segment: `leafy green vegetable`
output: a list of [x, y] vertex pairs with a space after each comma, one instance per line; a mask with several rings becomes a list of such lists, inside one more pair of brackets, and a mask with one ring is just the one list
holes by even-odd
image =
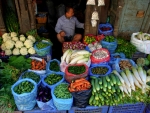
[[68, 72], [74, 74], [78, 74], [76, 75], [84, 73], [86, 70], [85, 66], [83, 65], [79, 66], [69, 66], [68, 68]]
[[60, 69], [59, 65], [57, 61], [52, 61], [51, 63], [50, 61], [50, 65], [49, 69], [53, 71], [57, 71], [56, 72], [60, 71]]
[[135, 46], [133, 45], [128, 41], [120, 37], [117, 38], [118, 45], [116, 49], [116, 52], [119, 53], [121, 52], [124, 53], [127, 58], [132, 58], [132, 55], [137, 51]]
[[22, 71], [24, 71], [31, 68], [31, 63], [32, 59], [28, 58], [25, 58], [25, 56], [11, 56], [9, 59], [8, 63], [12, 66], [13, 66], [18, 69]]

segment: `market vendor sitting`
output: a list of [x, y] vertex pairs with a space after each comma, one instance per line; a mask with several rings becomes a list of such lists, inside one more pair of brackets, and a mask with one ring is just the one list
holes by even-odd
[[74, 15], [74, 11], [73, 7], [69, 6], [67, 6], [66, 9], [65, 14], [59, 18], [56, 24], [55, 31], [57, 32], [57, 36], [58, 40], [62, 43], [66, 41], [81, 41], [82, 37], [82, 35], [80, 34], [75, 34], [75, 30], [76, 26], [78, 28], [83, 28], [84, 30], [84, 23], [80, 23]]

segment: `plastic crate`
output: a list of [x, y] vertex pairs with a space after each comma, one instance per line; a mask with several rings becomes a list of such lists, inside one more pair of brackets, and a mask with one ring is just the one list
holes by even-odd
[[135, 60], [141, 57], [144, 58], [148, 57], [147, 56], [147, 54], [137, 51], [138, 52], [136, 52], [132, 55], [132, 59]]
[[99, 107], [93, 106], [88, 106], [85, 108], [72, 107], [68, 112], [69, 113], [107, 113], [108, 109], [108, 106], [103, 106]]
[[147, 105], [145, 111], [145, 113], [150, 113], [150, 105]]
[[146, 107], [144, 103], [136, 103], [134, 104], [127, 104], [115, 106], [110, 106], [109, 109], [108, 113], [143, 113], [145, 109], [145, 107]]
[[36, 107], [32, 110], [28, 111], [24, 111], [24, 113], [67, 113], [67, 111], [66, 110], [62, 111], [56, 110], [50, 110], [52, 111], [48, 110], [42, 110], [37, 107]]

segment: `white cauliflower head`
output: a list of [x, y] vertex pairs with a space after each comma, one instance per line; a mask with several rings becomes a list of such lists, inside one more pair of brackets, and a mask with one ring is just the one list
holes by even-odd
[[20, 39], [20, 41], [24, 42], [26, 38], [24, 37], [26, 36], [21, 36]]
[[12, 37], [16, 37], [17, 35], [17, 33], [15, 32], [11, 32], [10, 35]]
[[15, 43], [15, 42], [11, 40], [7, 40], [5, 43], [6, 49], [12, 49], [14, 47]]
[[22, 47], [20, 50], [20, 54], [23, 55], [27, 55], [28, 53], [27, 48], [26, 47]]
[[12, 53], [13, 52], [9, 49], [5, 50], [5, 52], [6, 55], [11, 55]]
[[20, 50], [18, 48], [14, 48], [12, 52], [14, 56], [15, 55], [20, 55]]
[[6, 35], [4, 35], [6, 36], [1, 38], [3, 38], [3, 42], [6, 42], [7, 40], [11, 40], [11, 37]]
[[21, 36], [25, 37], [22, 33], [19, 37], [23, 37]]
[[33, 54], [35, 54], [36, 53], [34, 48], [32, 47], [28, 49], [28, 53]]
[[9, 36], [10, 36], [9, 33], [4, 33], [2, 36], [2, 38]]
[[12, 36], [12, 40], [16, 42], [17, 41], [19, 40], [18, 37], [14, 36], [13, 38]]
[[24, 43], [24, 45], [27, 47], [25, 48], [29, 48], [33, 46], [33, 41], [29, 39], [27, 39]]
[[4, 42], [1, 46], [2, 51], [3, 50], [6, 50], [6, 47]]
[[36, 40], [34, 36], [30, 35], [27, 37], [27, 38], [33, 41], [34, 44]]
[[16, 40], [15, 46], [16, 48], [20, 48], [24, 46], [23, 43], [23, 42], [18, 40], [17, 42]]

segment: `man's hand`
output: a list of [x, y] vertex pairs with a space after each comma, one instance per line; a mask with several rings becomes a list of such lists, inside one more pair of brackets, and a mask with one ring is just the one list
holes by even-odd
[[62, 31], [59, 33], [61, 37], [64, 37], [65, 36], [65, 32], [63, 31]]

